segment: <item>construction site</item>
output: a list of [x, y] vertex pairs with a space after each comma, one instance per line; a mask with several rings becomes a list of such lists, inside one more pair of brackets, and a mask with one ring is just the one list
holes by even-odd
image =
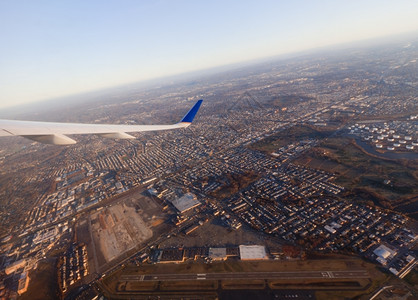
[[76, 228], [77, 236], [77, 241], [86, 244], [89, 258], [89, 274], [102, 272], [109, 268], [119, 258], [136, 249], [142, 245], [153, 236], [153, 229], [164, 222], [165, 215], [160, 206], [150, 198], [146, 197], [139, 193], [134, 194], [129, 194], [115, 204], [110, 206], [99, 209], [82, 219], [78, 223]]

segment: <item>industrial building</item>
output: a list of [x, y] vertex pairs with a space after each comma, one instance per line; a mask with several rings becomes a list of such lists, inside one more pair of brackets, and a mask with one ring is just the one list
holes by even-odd
[[241, 245], [239, 246], [240, 256], [241, 260], [261, 260], [268, 259], [268, 257], [264, 246], [258, 245]]
[[18, 287], [17, 292], [20, 296], [21, 295], [26, 292], [28, 287], [30, 278], [29, 279], [28, 272], [24, 272], [20, 274], [20, 277], [18, 283]]
[[186, 193], [181, 197], [176, 199], [171, 202], [177, 210], [181, 213], [183, 213], [191, 209], [200, 205], [201, 204], [197, 199], [195, 195], [191, 193]]
[[25, 268], [27, 265], [27, 261], [26, 259], [22, 259], [13, 263], [6, 267], [5, 271], [6, 275], [9, 275], [17, 271], [17, 270]]
[[381, 245], [372, 252], [377, 256], [376, 260], [383, 265], [386, 265], [388, 259], [389, 259], [395, 256], [396, 255], [396, 251], [393, 250], [384, 245]]
[[226, 260], [227, 258], [227, 253], [226, 248], [209, 248], [209, 258], [213, 260]]

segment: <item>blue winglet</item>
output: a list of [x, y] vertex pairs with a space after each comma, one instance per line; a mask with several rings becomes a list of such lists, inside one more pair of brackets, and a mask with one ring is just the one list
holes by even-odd
[[198, 100], [196, 103], [187, 113], [182, 119], [180, 122], [191, 123], [193, 120], [200, 107], [203, 100]]

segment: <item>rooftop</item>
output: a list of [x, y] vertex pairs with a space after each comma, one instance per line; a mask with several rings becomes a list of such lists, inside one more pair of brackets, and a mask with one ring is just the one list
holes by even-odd
[[239, 245], [241, 261], [242, 260], [250, 260], [267, 259], [267, 255], [265, 249], [265, 247], [260, 245]]
[[176, 209], [182, 213], [197, 206], [201, 204], [198, 200], [197, 200], [195, 195], [191, 193], [187, 193], [181, 197], [174, 200], [172, 202]]

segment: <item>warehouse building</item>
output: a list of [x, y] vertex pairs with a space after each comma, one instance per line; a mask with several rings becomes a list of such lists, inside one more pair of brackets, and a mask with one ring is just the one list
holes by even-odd
[[241, 260], [263, 260], [268, 259], [268, 257], [266, 253], [265, 247], [260, 245], [241, 245], [239, 246], [240, 256]]
[[209, 248], [209, 258], [213, 260], [226, 260], [227, 258], [226, 248]]
[[177, 210], [181, 213], [183, 213], [191, 209], [200, 205], [201, 203], [197, 200], [195, 195], [191, 193], [188, 193], [184, 195], [183, 196], [172, 201], [172, 203]]

